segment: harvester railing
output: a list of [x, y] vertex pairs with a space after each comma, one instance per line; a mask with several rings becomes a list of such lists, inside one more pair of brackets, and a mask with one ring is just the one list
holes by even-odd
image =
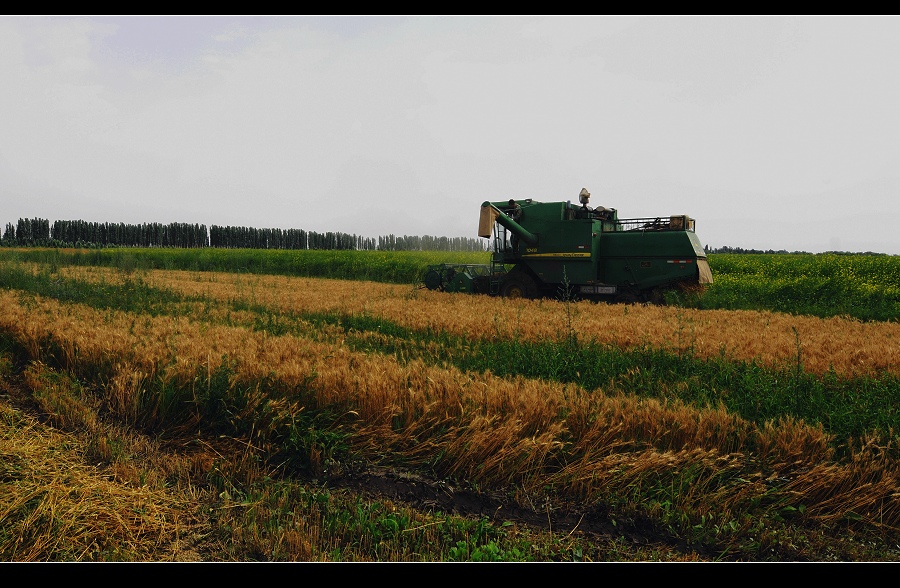
[[622, 231], [682, 231], [684, 230], [695, 231], [695, 220], [685, 215], [677, 215], [679, 216], [659, 217], [651, 217], [624, 219], [618, 219], [617, 224], [617, 230]]

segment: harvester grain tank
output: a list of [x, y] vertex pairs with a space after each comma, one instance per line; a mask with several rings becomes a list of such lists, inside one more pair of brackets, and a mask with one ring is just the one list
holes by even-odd
[[619, 219], [616, 208], [589, 207], [590, 192], [582, 188], [577, 206], [568, 201], [543, 203], [530, 199], [482, 203], [478, 235], [492, 240], [490, 264], [440, 264], [428, 267], [424, 280], [426, 287], [436, 290], [493, 294], [513, 298], [557, 297], [564, 293], [581, 298], [635, 302], [661, 302], [667, 289], [713, 283], [705, 252], [695, 232], [696, 221], [688, 215]]

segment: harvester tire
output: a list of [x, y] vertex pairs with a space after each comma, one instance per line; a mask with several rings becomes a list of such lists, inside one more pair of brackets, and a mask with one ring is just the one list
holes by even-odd
[[661, 288], [656, 288], [647, 293], [646, 298], [647, 298], [647, 302], [653, 305], [660, 306], [665, 304], [665, 291]]
[[615, 301], [618, 303], [633, 305], [642, 302], [640, 295], [635, 292], [631, 291], [623, 291], [616, 296]]
[[517, 298], [534, 298], [537, 293], [537, 289], [533, 280], [526, 275], [520, 274], [507, 277], [502, 284], [501, 293], [504, 298], [516, 299]]

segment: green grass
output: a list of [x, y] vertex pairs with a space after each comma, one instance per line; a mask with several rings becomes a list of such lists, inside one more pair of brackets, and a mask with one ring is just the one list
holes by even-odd
[[123, 284], [93, 283], [64, 278], [50, 268], [44, 268], [35, 274], [17, 265], [1, 265], [0, 270], [0, 287], [34, 292], [67, 303], [77, 303], [99, 308], [155, 315], [172, 313], [172, 305], [188, 300], [184, 297], [166, 290], [151, 287], [143, 281], [139, 275], [127, 275]]

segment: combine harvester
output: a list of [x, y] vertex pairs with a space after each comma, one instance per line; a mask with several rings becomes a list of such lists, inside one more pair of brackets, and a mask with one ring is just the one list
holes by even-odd
[[616, 209], [588, 206], [590, 193], [583, 188], [579, 196], [580, 206], [567, 202], [542, 203], [531, 199], [482, 203], [478, 236], [494, 240], [490, 264], [440, 264], [429, 266], [424, 274], [424, 286], [432, 290], [489, 294], [511, 298], [568, 297], [601, 301], [663, 303], [665, 290], [711, 284], [713, 280], [704, 249], [695, 233], [695, 220], [687, 215], [647, 218], [619, 219]]

